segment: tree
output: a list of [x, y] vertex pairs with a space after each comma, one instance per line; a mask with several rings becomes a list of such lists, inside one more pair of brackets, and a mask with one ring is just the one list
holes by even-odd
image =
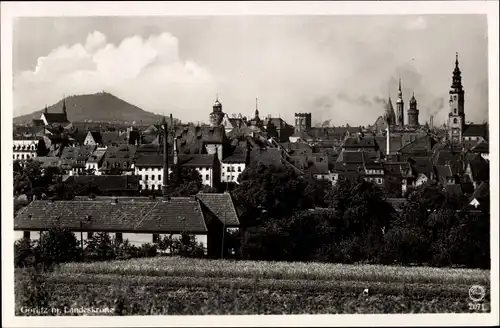
[[78, 246], [78, 242], [74, 234], [71, 230], [63, 228], [52, 228], [46, 232], [42, 232], [36, 248], [39, 257], [39, 261], [43, 263], [46, 266], [50, 266], [57, 263], [69, 262], [77, 260], [79, 258], [80, 250]]
[[336, 210], [337, 215], [341, 221], [337, 223], [336, 237], [341, 240], [340, 248], [345, 260], [349, 262], [366, 261], [375, 261], [383, 244], [385, 231], [389, 228], [396, 217], [396, 213], [390, 204], [385, 200], [385, 196], [382, 190], [372, 183], [368, 182], [361, 178], [352, 180], [348, 179], [339, 181], [327, 197], [327, 204]]
[[178, 165], [174, 165], [171, 172], [169, 177], [168, 186], [169, 194], [174, 197], [186, 197], [194, 195], [203, 190], [204, 186], [202, 183], [202, 178], [196, 169], [188, 167]]
[[35, 243], [28, 238], [24, 238], [19, 240], [14, 243], [14, 261], [15, 267], [28, 267], [32, 266], [36, 263], [35, 252]]
[[258, 224], [258, 219], [288, 217], [297, 211], [304, 209], [315, 207], [316, 193], [315, 186], [308, 181], [297, 175], [293, 169], [281, 167], [259, 165], [247, 167], [245, 170], [238, 178], [239, 185], [235, 188], [232, 194], [236, 202], [242, 206], [243, 212], [241, 219], [241, 223], [243, 227], [254, 226]]
[[110, 237], [109, 233], [104, 232], [100, 232], [95, 234], [91, 239], [87, 240], [87, 244], [85, 250], [85, 257], [91, 259], [101, 261], [107, 261], [112, 260], [116, 258], [116, 254], [115, 249], [116, 244]]

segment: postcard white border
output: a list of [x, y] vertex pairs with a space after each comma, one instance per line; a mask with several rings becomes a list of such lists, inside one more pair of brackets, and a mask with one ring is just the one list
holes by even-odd
[[20, 318], [14, 316], [13, 255], [13, 223], [12, 188], [13, 183], [11, 154], [13, 97], [12, 92], [12, 21], [13, 17], [71, 16], [220, 15], [312, 15], [316, 14], [355, 15], [436, 14], [486, 14], [488, 18], [489, 64], [489, 105], [491, 177], [491, 200], [498, 199], [498, 141], [499, 81], [498, 72], [499, 68], [498, 19], [499, 5], [497, 1], [397, 1], [379, 2], [373, 1], [333, 2], [220, 2], [207, 2], [18, 2], [1, 2], [1, 72], [2, 166], [2, 295], [3, 299], [2, 318], [4, 327], [38, 327], [51, 326], [58, 327], [87, 326], [91, 327], [134, 326], [294, 326], [418, 326], [463, 326], [490, 325], [499, 323], [498, 234], [498, 202], [492, 202], [491, 219], [491, 255], [492, 259], [491, 296], [492, 313], [488, 314], [428, 314], [376, 315], [302, 315], [280, 316], [162, 316], [106, 317], [78, 317]]

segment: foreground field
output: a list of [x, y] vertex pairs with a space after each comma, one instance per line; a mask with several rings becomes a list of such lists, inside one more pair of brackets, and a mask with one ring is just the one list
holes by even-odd
[[[403, 267], [309, 263], [282, 263], [202, 260], [162, 257], [157, 258], [84, 264], [65, 264], [52, 273], [43, 277], [47, 299], [44, 305], [51, 308], [112, 308], [114, 315], [176, 314], [293, 314], [316, 313], [396, 313], [477, 312], [477, 308], [470, 310], [469, 305], [470, 301], [468, 292], [471, 285], [489, 286], [491, 272], [480, 270], [424, 268], [420, 267]], [[20, 310], [27, 297], [23, 293], [28, 282], [24, 274], [16, 274], [16, 307], [18, 315], [23, 315]], [[489, 311], [489, 293], [486, 287], [487, 293], [479, 311]], [[368, 295], [362, 293], [368, 288]]]

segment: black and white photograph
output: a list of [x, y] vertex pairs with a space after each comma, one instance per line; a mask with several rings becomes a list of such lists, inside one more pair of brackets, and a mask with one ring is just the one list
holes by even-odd
[[3, 298], [11, 300], [2, 312], [12, 320], [4, 326], [82, 325], [73, 319], [85, 317], [89, 325], [106, 325], [102, 317], [123, 318], [114, 325], [174, 325], [183, 325], [196, 319], [197, 324], [224, 325], [276, 324], [292, 315], [289, 325], [313, 325], [315, 316], [325, 325], [344, 324], [370, 314], [364, 325], [389, 324], [419, 325], [415, 315], [449, 315], [428, 323], [498, 324], [498, 201], [498, 117], [498, 2], [427, 2], [420, 11], [408, 2], [324, 2], [308, 2], [248, 3], [190, 3], [95, 3], [91, 9], [84, 3], [2, 3], [2, 260]]

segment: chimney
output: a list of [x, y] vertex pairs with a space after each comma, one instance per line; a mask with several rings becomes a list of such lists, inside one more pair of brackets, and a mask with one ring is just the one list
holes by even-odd
[[390, 131], [388, 126], [386, 129], [386, 155], [389, 156], [390, 154]]
[[173, 164], [176, 165], [178, 164], [178, 157], [177, 140], [178, 138], [175, 137], [173, 141]]
[[163, 178], [162, 195], [164, 198], [168, 198], [167, 190], [168, 180], [168, 126], [165, 117], [163, 117], [162, 125], [163, 129]]
[[433, 127], [433, 115], [431, 115], [430, 118], [430, 124], [429, 125], [431, 126], [429, 126], [432, 131]]

